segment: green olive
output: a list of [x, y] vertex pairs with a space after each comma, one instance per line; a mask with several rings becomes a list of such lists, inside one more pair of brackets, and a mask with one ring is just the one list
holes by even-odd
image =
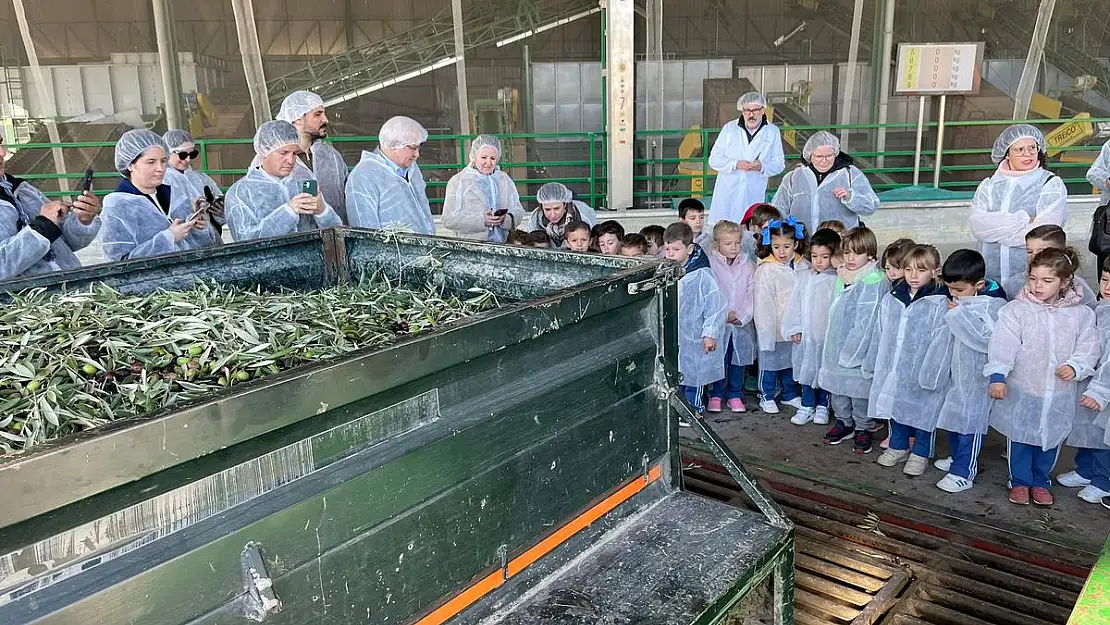
[[97, 367], [90, 363], [89, 363], [82, 366], [82, 371], [87, 375], [95, 375], [99, 369]]
[[29, 391], [33, 392], [37, 391], [41, 388], [42, 382], [40, 379], [34, 379], [27, 383], [26, 387]]
[[204, 348], [199, 345], [194, 345], [189, 348], [188, 352], [190, 355], [195, 356], [202, 354], [204, 352]]
[[246, 371], [239, 370], [234, 375], [235, 379], [239, 381], [246, 381], [250, 379], [250, 374]]

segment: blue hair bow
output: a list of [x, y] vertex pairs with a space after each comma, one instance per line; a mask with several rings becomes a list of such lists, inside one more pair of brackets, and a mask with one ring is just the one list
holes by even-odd
[[762, 245], [771, 245], [771, 229], [783, 229], [792, 228], [794, 231], [794, 238], [799, 241], [804, 239], [804, 224], [798, 221], [793, 215], [784, 220], [772, 220], [765, 225], [762, 230]]

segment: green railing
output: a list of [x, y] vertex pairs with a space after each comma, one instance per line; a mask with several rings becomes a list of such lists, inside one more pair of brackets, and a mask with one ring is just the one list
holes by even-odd
[[[603, 203], [606, 193], [605, 133], [501, 134], [504, 145], [521, 148], [533, 158], [513, 162], [510, 149], [501, 168], [515, 173], [514, 179], [525, 191], [552, 180], [562, 182], [575, 189], [581, 199], [594, 205]], [[711, 195], [715, 176], [708, 166], [709, 151], [720, 129], [637, 131], [637, 149], [653, 141], [658, 145], [652, 156], [634, 160], [635, 197], [638, 204], [665, 202], [673, 198], [690, 196], [693, 188], [700, 187], [699, 195]], [[991, 144], [942, 150], [940, 189], [969, 192], [996, 169], [990, 160]], [[428, 182], [433, 204], [439, 204], [447, 179], [467, 163], [467, 142], [472, 136], [434, 135], [429, 138], [421, 165]], [[873, 160], [881, 156], [896, 162], [893, 166], [863, 168], [866, 174], [885, 174], [902, 182], [886, 183], [872, 179], [877, 192], [911, 185], [914, 150], [889, 150], [883, 153], [851, 150], [853, 156]], [[243, 169], [209, 169], [212, 154], [223, 146], [250, 146], [251, 139], [199, 139], [195, 142], [200, 153], [200, 169], [230, 181], [245, 173]], [[843, 126], [782, 126], [783, 133], [851, 130], [854, 137], [884, 129], [913, 137], [915, 124], [859, 124]], [[934, 135], [938, 123], [927, 123], [922, 151], [921, 184], [931, 186], [936, 152]], [[1057, 156], [1048, 165], [1068, 184], [1083, 185], [1088, 164], [1080, 162], [1060, 162]], [[964, 129], [1007, 126], [1015, 122], [1007, 120], [978, 120], [946, 122], [946, 142], [951, 143]], [[678, 158], [677, 145], [689, 132], [699, 133], [703, 148], [699, 155], [686, 159]], [[47, 149], [59, 146], [65, 149], [112, 148], [113, 142], [87, 142], [83, 143], [12, 145], [12, 149]], [[32, 181], [79, 180], [82, 171], [63, 174], [18, 173]], [[355, 144], [368, 150], [376, 146], [376, 136], [361, 137], [338, 137], [330, 140], [340, 146]], [[1055, 127], [1075, 120], [1067, 119], [1037, 119], [1024, 122], [1043, 126], [1046, 135]], [[1060, 153], [1091, 152], [1098, 146], [1085, 145], [1059, 148]], [[569, 152], [573, 156], [539, 160], [535, 155], [547, 151]], [[562, 174], [531, 177], [534, 172], [541, 170], [563, 170]], [[115, 172], [98, 172], [95, 179], [117, 179]], [[797, 153], [787, 155], [788, 169], [801, 158]], [[1093, 118], [1088, 123], [1110, 123], [1110, 119]], [[522, 201], [533, 202], [534, 196], [522, 192]], [[99, 184], [98, 193], [106, 193], [111, 185]], [[682, 163], [693, 173], [679, 173]], [[61, 196], [61, 191], [50, 191], [46, 195]], [[997, 133], [987, 132], [991, 142]]]

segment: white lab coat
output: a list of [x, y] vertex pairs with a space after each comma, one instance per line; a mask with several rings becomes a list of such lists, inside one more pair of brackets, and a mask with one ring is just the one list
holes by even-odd
[[[780, 131], [777, 126], [768, 123], [759, 129], [750, 142], [740, 120], [732, 120], [723, 127], [712, 148], [708, 161], [709, 166], [718, 172], [709, 215], [704, 229], [707, 233], [718, 220], [729, 220], [739, 224], [747, 210], [754, 203], [765, 202], [768, 179], [781, 173], [785, 168], [785, 159]], [[745, 171], [735, 168], [739, 160], [753, 161], [759, 160], [762, 165], [762, 171]]]

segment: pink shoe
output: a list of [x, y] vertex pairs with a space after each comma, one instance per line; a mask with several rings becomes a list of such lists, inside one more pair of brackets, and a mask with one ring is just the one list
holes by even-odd
[[889, 442], [890, 438], [889, 436], [886, 438], [880, 443], [880, 447], [883, 449], [888, 449], [889, 447]]
[[731, 411], [737, 413], [742, 413], [746, 412], [746, 408], [744, 404], [740, 398], [735, 398], [728, 400], [728, 406]]
[[706, 410], [711, 413], [718, 413], [722, 412], [722, 398], [709, 398]]

